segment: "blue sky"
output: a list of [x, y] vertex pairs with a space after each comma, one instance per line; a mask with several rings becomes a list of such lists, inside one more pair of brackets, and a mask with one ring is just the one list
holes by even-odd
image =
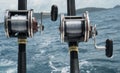
[[[58, 5], [59, 11], [60, 12], [66, 12], [66, 1], [68, 0], [28, 0], [28, 9], [32, 9], [31, 8], [35, 10], [36, 12], [47, 11], [48, 10], [49, 11], [50, 10], [50, 6], [53, 4], [54, 4]], [[98, 7], [111, 8], [115, 6], [116, 5], [120, 5], [120, 0], [76, 0], [76, 6], [77, 10], [78, 8], [93, 7]], [[7, 9], [17, 9], [17, 1], [19, 0], [0, 0], [0, 11], [3, 11]]]

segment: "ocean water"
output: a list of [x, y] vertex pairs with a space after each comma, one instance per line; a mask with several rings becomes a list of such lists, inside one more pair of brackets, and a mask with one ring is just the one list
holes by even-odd
[[[113, 8], [115, 9], [111, 9], [97, 12], [91, 12], [90, 14], [90, 18], [92, 25], [97, 25], [98, 34], [96, 38], [97, 38], [97, 41], [98, 45], [105, 45], [105, 40], [108, 38], [113, 40], [114, 44], [114, 50], [113, 56], [112, 58], [108, 58], [105, 56], [105, 52], [104, 50], [102, 51], [96, 50], [93, 45], [93, 40], [91, 39], [90, 38], [88, 42], [83, 42], [79, 43], [79, 59], [80, 73], [120, 73], [120, 46], [119, 48], [120, 42], [120, 8]], [[71, 72], [69, 70], [70, 66], [69, 65], [70, 61], [68, 47], [67, 43], [61, 43], [60, 40], [60, 34], [58, 29], [60, 24], [59, 19], [55, 22], [53, 22], [48, 18], [43, 21], [44, 27], [45, 25], [45, 29], [42, 33], [42, 34], [39, 32], [35, 33], [33, 38], [28, 38], [27, 46], [27, 73], [67, 73]], [[17, 58], [18, 49], [17, 38], [9, 38], [9, 39], [5, 36], [3, 23], [1, 23], [0, 28], [0, 73], [17, 73]]]

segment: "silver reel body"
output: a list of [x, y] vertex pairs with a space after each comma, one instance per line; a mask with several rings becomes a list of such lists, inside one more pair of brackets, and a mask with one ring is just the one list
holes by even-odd
[[61, 15], [60, 27], [61, 41], [66, 42], [75, 42], [73, 41], [82, 42], [87, 42], [90, 36], [90, 30], [91, 32], [89, 17], [88, 16], [88, 12], [87, 12], [85, 13], [84, 13], [83, 17], [77, 16], [67, 16]]
[[21, 36], [32, 37], [33, 35], [33, 24], [32, 26], [33, 23], [32, 18], [33, 14], [33, 10], [6, 10], [5, 19], [5, 30], [7, 37], [23, 37]]

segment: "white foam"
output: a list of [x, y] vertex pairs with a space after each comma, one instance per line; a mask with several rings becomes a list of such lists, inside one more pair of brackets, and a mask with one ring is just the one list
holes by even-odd
[[52, 55], [50, 56], [49, 57], [50, 60], [56, 58]]
[[86, 73], [91, 73], [91, 72], [87, 70]]
[[[49, 65], [52, 69], [51, 73], [69, 73], [69, 69], [70, 67], [69, 66], [63, 67], [61, 68], [60, 66], [59, 68], [55, 67], [53, 63], [51, 62], [53, 61], [49, 61]], [[51, 58], [54, 58], [54, 56], [51, 56]]]
[[[70, 66], [66, 66], [61, 68], [56, 68], [52, 62], [53, 61], [49, 61], [49, 65], [52, 69], [51, 73], [58, 73], [56, 72], [65, 73], [70, 73]], [[84, 61], [80, 61], [79, 64], [80, 68], [85, 67], [83, 66], [88, 66], [89, 67], [90, 66], [91, 68], [92, 65], [93, 64], [87, 61], [83, 60]], [[86, 73], [90, 73], [92, 71], [88, 70], [87, 69]], [[51, 58], [54, 58], [52, 55]]]
[[13, 65], [12, 66], [17, 64], [13, 61], [6, 59], [0, 59], [0, 66], [9, 66]]
[[61, 73], [70, 73], [70, 66], [68, 66], [63, 68], [62, 67]]
[[82, 67], [84, 65], [91, 66], [93, 64], [87, 61], [83, 60], [79, 62], [80, 67]]
[[43, 54], [47, 51], [45, 50], [41, 50], [40, 53]]
[[[81, 68], [81, 69], [85, 66], [93, 68], [92, 63], [91, 63], [87, 61], [83, 60], [79, 62], [79, 68]], [[61, 73], [70, 73], [70, 66], [67, 66], [62, 68]], [[91, 73], [91, 70], [87, 70], [86, 73]]]
[[16, 73], [17, 72], [15, 68], [11, 68], [7, 70], [6, 73]]
[[59, 70], [53, 65], [53, 64], [50, 60], [49, 62], [49, 66], [55, 71]]

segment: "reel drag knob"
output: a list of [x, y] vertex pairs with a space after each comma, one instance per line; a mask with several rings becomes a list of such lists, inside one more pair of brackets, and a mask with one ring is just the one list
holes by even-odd
[[107, 57], [111, 57], [113, 54], [113, 41], [108, 39], [106, 41], [106, 50], [105, 48], [106, 55]]
[[58, 16], [58, 7], [56, 5], [52, 5], [51, 10], [51, 19], [52, 21], [56, 21]]

